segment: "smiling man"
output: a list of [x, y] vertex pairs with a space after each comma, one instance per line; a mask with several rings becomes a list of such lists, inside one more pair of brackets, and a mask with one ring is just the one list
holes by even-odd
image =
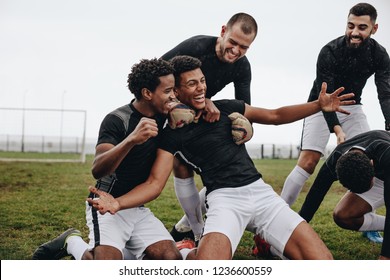
[[[365, 3], [359, 3], [351, 8], [348, 15], [345, 35], [334, 39], [322, 48], [318, 57], [316, 77], [308, 101], [316, 100], [322, 83], [327, 82], [328, 90], [332, 91], [341, 86], [345, 87], [345, 92], [353, 92], [356, 105], [348, 106], [351, 115], [347, 116], [335, 112], [325, 113], [320, 112], [314, 115], [305, 118], [301, 142], [301, 150], [297, 164], [286, 179], [281, 195], [290, 206], [294, 203], [306, 181], [313, 173], [321, 157], [324, 153], [331, 133], [335, 133], [338, 144], [359, 134], [370, 130], [361, 101], [364, 86], [369, 78], [375, 74], [375, 81], [378, 97], [385, 121], [385, 129], [390, 131], [390, 60], [385, 48], [381, 46], [378, 42], [370, 37], [378, 31], [377, 16], [377, 11], [372, 5]], [[376, 232], [368, 231], [364, 233], [372, 242], [382, 242], [382, 237]]]
[[[258, 29], [256, 20], [249, 14], [240, 12], [233, 15], [222, 27], [219, 36], [199, 35], [193, 36], [183, 41], [162, 56], [163, 59], [168, 60], [179, 55], [187, 55], [199, 59], [202, 63], [201, 69], [207, 81], [206, 104], [202, 116], [205, 120], [211, 122], [218, 121], [220, 117], [220, 112], [210, 99], [218, 93], [229, 84], [233, 83], [234, 87], [234, 96], [236, 100], [241, 100], [250, 105], [251, 103], [251, 94], [250, 90], [251, 82], [251, 65], [246, 55], [257, 35]], [[182, 240], [184, 238], [198, 239], [202, 231], [203, 227], [202, 212], [205, 213], [205, 187], [200, 191], [198, 196], [192, 170], [176, 159], [174, 171], [174, 186], [177, 197], [186, 215], [173, 226], [171, 233], [176, 241]]]
[[[181, 251], [184, 259], [231, 259], [239, 243], [245, 229], [260, 235], [286, 257], [293, 259], [332, 259], [332, 255], [313, 229], [274, 192], [271, 186], [265, 183], [246, 150], [245, 145], [236, 145], [231, 137], [231, 122], [229, 116], [236, 112], [240, 113], [252, 122], [275, 125], [293, 122], [322, 110], [346, 112], [339, 106], [355, 103], [344, 99], [352, 98], [353, 94], [338, 96], [343, 89], [339, 88], [333, 94], [326, 94], [326, 85], [324, 82], [318, 100], [302, 104], [287, 106], [272, 110], [251, 106], [239, 100], [226, 100], [214, 101], [221, 113], [219, 122], [207, 122], [203, 119], [178, 129], [164, 128], [156, 159], [148, 179], [128, 193], [115, 199], [110, 194], [91, 188], [92, 192], [98, 194], [100, 198], [96, 200], [88, 199], [102, 214], [109, 212], [113, 214], [122, 209], [134, 207], [155, 199], [162, 191], [168, 179], [172, 169], [175, 155], [178, 155], [199, 174], [207, 190], [207, 200], [208, 210], [202, 237], [197, 248], [185, 255]], [[206, 81], [200, 68], [201, 63], [198, 59], [187, 56], [178, 56], [172, 59], [175, 70], [175, 94], [179, 100], [196, 111], [205, 109]]]

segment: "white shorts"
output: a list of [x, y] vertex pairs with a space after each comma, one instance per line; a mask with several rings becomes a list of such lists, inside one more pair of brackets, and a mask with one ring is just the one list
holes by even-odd
[[355, 194], [357, 195], [363, 199], [369, 204], [370, 204], [373, 210], [375, 210], [383, 206], [384, 206], [384, 182], [378, 178], [374, 177], [374, 183], [372, 188], [368, 191], [360, 194]]
[[[324, 155], [326, 146], [330, 137], [329, 129], [322, 112], [319, 112], [304, 119], [301, 144], [301, 150], [311, 150], [319, 152]], [[348, 111], [352, 114], [348, 115], [342, 113], [336, 112], [338, 119], [347, 139], [351, 138], [359, 134], [370, 130], [366, 116], [363, 111], [362, 105], [351, 105], [347, 106], [342, 106], [343, 109]]]
[[162, 240], [174, 240], [171, 236], [160, 220], [156, 218], [152, 212], [148, 208], [142, 207], [127, 209], [118, 211], [116, 214], [112, 215], [108, 213], [102, 215], [87, 203], [86, 204], [86, 215], [87, 225], [89, 228], [89, 245], [93, 248], [99, 245], [106, 245], [114, 247], [123, 252], [126, 248], [137, 259], [143, 259], [145, 249], [150, 245]]
[[261, 179], [255, 182], [246, 186], [235, 188], [223, 188], [212, 191], [207, 197], [208, 210], [207, 211], [203, 235], [213, 232], [218, 232], [227, 236], [231, 243], [233, 255], [245, 230], [258, 234], [277, 250], [283, 252], [286, 244], [297, 225], [304, 220], [286, 204], [286, 203], [272, 188]]

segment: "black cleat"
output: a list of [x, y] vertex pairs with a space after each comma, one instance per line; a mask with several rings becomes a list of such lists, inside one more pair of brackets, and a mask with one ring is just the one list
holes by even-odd
[[64, 232], [60, 235], [54, 239], [39, 246], [35, 251], [32, 256], [32, 260], [58, 260], [63, 258], [69, 255], [66, 249], [67, 244], [66, 243], [68, 236], [81, 236], [80, 231], [72, 228]]
[[182, 241], [184, 239], [189, 239], [194, 240], [194, 235], [192, 231], [193, 230], [190, 230], [186, 232], [180, 232], [176, 230], [175, 226], [173, 226], [172, 230], [170, 232], [171, 235], [176, 242]]

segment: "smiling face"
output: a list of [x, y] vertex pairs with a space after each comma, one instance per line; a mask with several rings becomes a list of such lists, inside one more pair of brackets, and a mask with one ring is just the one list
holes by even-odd
[[204, 109], [205, 105], [205, 98], [207, 88], [206, 84], [206, 80], [204, 75], [200, 68], [196, 68], [196, 69], [189, 71], [184, 72], [180, 74], [180, 78], [179, 85], [175, 89], [175, 93], [177, 97], [180, 101], [188, 106], [192, 107], [193, 109], [200, 110]]
[[245, 34], [242, 30], [239, 22], [238, 22], [229, 28], [226, 26], [222, 26], [221, 36], [217, 39], [216, 52], [218, 57], [221, 61], [229, 63], [233, 63], [244, 56], [257, 35], [255, 32], [249, 34]]
[[368, 15], [358, 16], [351, 14], [348, 17], [348, 21], [345, 34], [346, 36], [348, 46], [352, 48], [357, 48], [364, 44], [370, 37], [373, 34], [377, 31], [378, 25], [374, 23]]
[[144, 98], [149, 100], [152, 108], [154, 108], [154, 112], [167, 115], [170, 109], [170, 106], [173, 104], [172, 101], [175, 97], [173, 89], [174, 89], [174, 82], [175, 82], [173, 73], [168, 75], [159, 77], [160, 83], [156, 88], [154, 92], [149, 91], [145, 88], [143, 89], [144, 93]]

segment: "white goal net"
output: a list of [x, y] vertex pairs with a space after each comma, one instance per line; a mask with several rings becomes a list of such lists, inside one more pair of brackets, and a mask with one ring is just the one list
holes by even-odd
[[0, 108], [0, 161], [39, 161], [62, 162], [85, 162], [86, 110], [45, 109], [31, 108]]

